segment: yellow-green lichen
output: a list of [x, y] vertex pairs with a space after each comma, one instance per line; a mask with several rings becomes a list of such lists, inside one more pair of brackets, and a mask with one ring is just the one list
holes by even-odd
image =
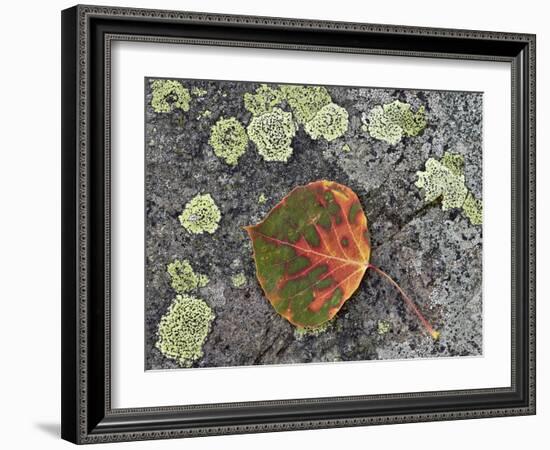
[[196, 274], [188, 260], [176, 260], [167, 265], [167, 271], [171, 278], [171, 287], [178, 293], [184, 293], [206, 286], [210, 280], [206, 275], [200, 274]]
[[315, 328], [301, 327], [295, 327], [295, 336], [299, 341], [306, 337], [310, 336], [315, 337], [320, 335], [327, 331], [332, 325], [332, 320], [324, 323], [320, 326]]
[[258, 203], [261, 204], [265, 204], [267, 202], [267, 198], [264, 193], [261, 193], [258, 198]]
[[196, 234], [201, 234], [205, 232], [212, 234], [217, 230], [221, 215], [220, 211], [211, 196], [208, 194], [201, 195], [199, 194], [192, 199], [186, 204], [184, 209], [179, 218], [181, 224], [188, 232]]
[[257, 88], [254, 94], [250, 93], [244, 93], [244, 104], [246, 109], [254, 115], [261, 115], [272, 111], [274, 106], [275, 106], [282, 102], [283, 98], [281, 91], [272, 88], [265, 84], [263, 84], [258, 88]]
[[291, 145], [292, 140], [296, 132], [296, 128], [292, 119], [292, 114], [275, 107], [272, 111], [258, 116], [254, 116], [247, 127], [247, 131], [250, 138], [255, 144], [260, 155], [267, 161], [277, 161], [286, 162], [293, 152]]
[[439, 161], [433, 158], [429, 158], [425, 165], [425, 171], [421, 172], [417, 172], [418, 179], [415, 186], [424, 190], [425, 198], [426, 202], [431, 202], [441, 197], [443, 210], [454, 208], [460, 208], [463, 204], [467, 194], [467, 190], [463, 173], [456, 174], [456, 162], [453, 158], [453, 165], [447, 167], [443, 158]]
[[425, 164], [425, 171], [420, 171], [416, 173], [418, 178], [415, 184], [418, 188], [423, 189], [426, 202], [431, 202], [441, 198], [442, 209], [447, 210], [453, 208], [462, 208], [465, 214], [470, 220], [472, 224], [478, 225], [482, 223], [482, 206], [481, 201], [476, 199], [471, 192], [469, 192], [465, 184], [464, 169], [464, 160], [463, 155], [446, 152], [439, 161], [433, 158], [429, 158]]
[[206, 118], [211, 116], [212, 114], [213, 113], [209, 110], [207, 109], [199, 113], [198, 119]]
[[387, 333], [391, 330], [391, 324], [387, 321], [383, 320], [379, 320], [377, 326], [377, 331], [379, 335], [383, 335]]
[[178, 109], [184, 112], [188, 111], [191, 98], [189, 91], [179, 81], [173, 80], [154, 80], [151, 85], [152, 91], [152, 96], [151, 105], [154, 111], [158, 113], [166, 113]]
[[482, 225], [482, 218], [483, 214], [482, 207], [482, 202], [476, 198], [469, 192], [466, 198], [462, 207], [464, 213], [469, 219], [472, 224], [477, 225]]
[[240, 288], [244, 287], [247, 283], [247, 279], [245, 274], [243, 273], [245, 272], [240, 272], [240, 273], [233, 275], [231, 278], [232, 285], [236, 288]]
[[445, 152], [440, 160], [441, 164], [449, 170], [453, 175], [458, 177], [462, 177], [464, 173], [464, 159], [463, 155], [449, 152]]
[[396, 100], [391, 103], [382, 105], [377, 105], [370, 111], [368, 115], [363, 115], [362, 120], [364, 124], [362, 129], [376, 139], [384, 141], [392, 145], [398, 144], [404, 136], [417, 136], [427, 125], [424, 106], [419, 107], [417, 111], [413, 112], [410, 104]]
[[280, 85], [280, 90], [291, 109], [298, 124], [305, 124], [313, 119], [318, 112], [325, 106], [332, 102], [330, 95], [325, 87], [319, 86], [282, 85]]
[[244, 154], [248, 145], [248, 137], [244, 127], [235, 117], [225, 118], [221, 117], [212, 127], [209, 142], [217, 156], [225, 161], [229, 165], [234, 166], [238, 163], [238, 159]]
[[343, 136], [348, 129], [349, 121], [348, 112], [342, 107], [333, 103], [329, 103], [321, 108], [313, 118], [313, 119], [306, 123], [304, 129], [309, 136], [313, 139], [316, 140], [321, 137], [325, 139], [329, 142], [339, 137]]
[[201, 97], [206, 95], [208, 91], [204, 89], [198, 87], [194, 87], [191, 91], [191, 94], [198, 97]]
[[185, 295], [177, 295], [166, 313], [161, 319], [158, 326], [156, 347], [165, 357], [175, 360], [180, 366], [190, 367], [194, 361], [200, 359], [203, 355], [202, 347], [210, 331], [211, 323], [215, 317], [211, 308], [201, 299]]
[[344, 144], [341, 148], [342, 151], [347, 153], [350, 152], [351, 152], [351, 148], [348, 144]]

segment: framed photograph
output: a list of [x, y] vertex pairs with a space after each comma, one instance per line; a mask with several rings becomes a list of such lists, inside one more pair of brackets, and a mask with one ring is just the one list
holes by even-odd
[[62, 12], [62, 437], [76, 444], [535, 414], [535, 35], [89, 6], [76, 6]]

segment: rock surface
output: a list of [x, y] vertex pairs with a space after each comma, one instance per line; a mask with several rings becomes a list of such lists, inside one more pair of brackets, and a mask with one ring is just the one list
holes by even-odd
[[[482, 354], [482, 226], [472, 225], [459, 209], [443, 211], [439, 203], [426, 204], [421, 191], [415, 185], [417, 171], [424, 170], [425, 161], [449, 151], [464, 155], [466, 186], [479, 199], [482, 195], [482, 93], [327, 87], [333, 101], [349, 112], [349, 127], [344, 136], [331, 141], [311, 139], [300, 125], [292, 143], [294, 151], [288, 162], [264, 162], [251, 141], [234, 168], [217, 157], [209, 143], [210, 129], [220, 117], [235, 117], [246, 127], [252, 116], [243, 106], [243, 93], [255, 91], [259, 83], [180, 80], [191, 91], [202, 88], [207, 94], [192, 96], [189, 112], [155, 113], [151, 107], [152, 88], [148, 79], [145, 94], [146, 120], [145, 146], [146, 158], [145, 214], [146, 220], [145, 369], [168, 369], [180, 367], [173, 361], [163, 356], [155, 346], [159, 321], [175, 297], [166, 268], [174, 259], [189, 259], [197, 272], [209, 276], [210, 284], [194, 292], [212, 308], [216, 316], [203, 349], [204, 356], [192, 366], [203, 367], [365, 360], [473, 356]], [[373, 271], [368, 270], [358, 291], [348, 300], [326, 330], [317, 334], [301, 334], [271, 307], [256, 280], [251, 245], [243, 226], [259, 222], [293, 187], [323, 178], [347, 185], [358, 194], [368, 218], [372, 244], [372, 263], [390, 274], [411, 297], [442, 336], [436, 342], [428, 336], [392, 286]], [[361, 115], [375, 106], [397, 100], [409, 103], [415, 109], [424, 104], [428, 126], [419, 136], [404, 138], [396, 146], [374, 139], [362, 130]], [[177, 220], [187, 202], [197, 194], [210, 194], [222, 212], [218, 230], [212, 234], [189, 234]], [[231, 277], [244, 273], [246, 284], [235, 287]]]

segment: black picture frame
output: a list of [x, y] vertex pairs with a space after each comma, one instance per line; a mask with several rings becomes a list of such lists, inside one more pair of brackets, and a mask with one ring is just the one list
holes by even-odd
[[[524, 34], [244, 16], [79, 5], [62, 11], [62, 438], [78, 444], [89, 443], [352, 426], [535, 414], [535, 35]], [[512, 382], [511, 387], [402, 394], [374, 395], [169, 407], [115, 409], [111, 408], [110, 303], [110, 46], [114, 39], [166, 43], [189, 42], [202, 44], [374, 54], [510, 62], [512, 69], [512, 161], [511, 262], [512, 284]]]

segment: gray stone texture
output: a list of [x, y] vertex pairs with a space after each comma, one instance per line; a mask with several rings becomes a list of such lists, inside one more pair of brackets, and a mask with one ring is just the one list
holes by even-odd
[[[233, 116], [246, 125], [252, 117], [243, 104], [243, 93], [255, 91], [259, 83], [180, 80], [190, 90], [195, 87], [207, 90], [205, 97], [193, 96], [189, 112], [155, 113], [150, 106], [151, 95], [150, 80], [145, 81], [145, 147], [146, 169], [145, 204], [146, 235], [145, 336], [145, 369], [169, 369], [179, 367], [155, 348], [157, 325], [175, 296], [166, 267], [173, 259], [188, 259], [198, 273], [209, 275], [210, 283], [193, 294], [207, 301], [217, 316], [203, 348], [204, 354], [192, 367], [207, 367], [363, 360], [473, 356], [482, 354], [482, 226], [473, 226], [460, 210], [442, 211], [440, 203], [426, 204], [421, 191], [415, 186], [416, 174], [430, 157], [440, 158], [446, 150], [464, 155], [466, 184], [478, 199], [482, 194], [482, 93], [338, 87], [327, 87], [334, 102], [348, 110], [350, 121], [346, 135], [331, 142], [310, 139], [301, 126], [293, 141], [294, 153], [287, 163], [264, 161], [251, 143], [235, 168], [216, 157], [208, 142], [211, 127], [221, 117]], [[251, 244], [243, 226], [259, 222], [293, 187], [323, 178], [347, 185], [358, 194], [368, 218], [372, 244], [372, 263], [391, 275], [442, 335], [436, 342], [426, 332], [392, 286], [372, 270], [368, 270], [357, 292], [347, 301], [325, 331], [316, 335], [298, 333], [293, 325], [277, 314], [264, 296], [255, 275]], [[427, 128], [419, 136], [406, 138], [394, 146], [374, 139], [361, 129], [361, 113], [396, 99], [426, 108]], [[222, 214], [219, 229], [213, 234], [191, 235], [180, 225], [178, 217], [187, 201], [198, 194], [211, 193]], [[244, 271], [248, 283], [239, 289], [232, 286], [231, 276]], [[257, 201], [261, 193], [268, 199], [263, 205]], [[390, 330], [380, 334], [380, 321]], [[352, 151], [341, 151], [346, 143]]]

